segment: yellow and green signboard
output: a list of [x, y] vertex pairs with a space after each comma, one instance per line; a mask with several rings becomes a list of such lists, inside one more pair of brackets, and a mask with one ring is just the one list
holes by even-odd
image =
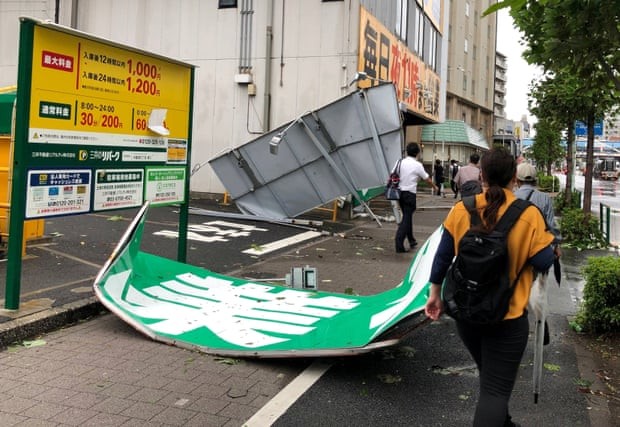
[[[157, 205], [181, 203], [181, 210], [179, 250], [179, 260], [185, 259], [189, 185], [188, 179], [191, 154], [191, 127], [194, 69], [192, 65], [103, 39], [59, 25], [27, 18], [21, 18], [17, 96], [9, 252], [9, 258], [20, 262], [21, 237], [24, 219], [75, 214], [136, 207], [151, 199]], [[9, 289], [12, 282], [18, 290], [20, 264], [7, 268], [7, 308], [17, 308], [16, 295]], [[150, 168], [157, 168], [159, 176], [173, 176], [175, 180], [157, 183], [164, 191], [151, 191]]]
[[64, 156], [68, 161], [80, 164], [97, 163], [167, 163], [168, 139], [186, 142], [189, 134], [191, 67], [123, 48], [44, 26], [35, 26], [32, 51], [32, 71], [28, 136], [34, 156], [38, 159], [55, 150], [69, 154]]

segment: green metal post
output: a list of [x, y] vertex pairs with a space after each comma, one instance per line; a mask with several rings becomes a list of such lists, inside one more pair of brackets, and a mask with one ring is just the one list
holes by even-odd
[[605, 206], [607, 207], [606, 212], [606, 242], [609, 246], [610, 240], [610, 235], [611, 213], [611, 209], [609, 206]]
[[195, 69], [191, 67], [189, 105], [188, 135], [187, 146], [187, 153], [186, 168], [184, 186], [184, 201], [180, 206], [179, 225], [178, 253], [177, 258], [179, 262], [186, 262], [187, 258], [187, 241], [188, 227], [189, 207], [190, 189], [191, 167], [191, 147], [193, 119], [193, 101], [194, 85]]
[[17, 91], [13, 157], [12, 162], [12, 183], [9, 216], [9, 233], [5, 307], [9, 310], [15, 310], [19, 309], [22, 261], [22, 254], [26, 189], [25, 166], [27, 150], [31, 86], [33, 38], [34, 38], [34, 23], [23, 19], [20, 26], [20, 34]]

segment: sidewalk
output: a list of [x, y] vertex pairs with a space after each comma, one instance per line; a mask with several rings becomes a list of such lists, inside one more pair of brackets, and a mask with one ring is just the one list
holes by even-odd
[[[0, 352], [0, 417], [6, 425], [30, 425], [35, 422], [44, 425], [202, 425], [240, 426], [280, 391], [307, 366], [308, 361], [279, 359], [274, 361], [222, 359], [156, 343], [141, 336], [115, 316], [106, 313], [92, 295], [92, 280], [98, 265], [78, 265], [65, 260], [54, 261], [54, 254], [41, 249], [31, 264], [39, 281], [51, 281], [59, 275], [76, 283], [76, 289], [84, 288], [82, 296], [71, 295], [72, 301], [59, 307], [43, 300], [56, 300], [53, 289], [46, 289], [23, 300], [19, 312], [0, 312], [0, 343], [3, 347], [27, 339], [32, 340]], [[309, 265], [317, 268], [319, 290], [368, 295], [397, 286], [415, 253], [394, 254], [395, 222], [382, 221], [381, 228], [370, 216], [363, 216], [348, 222], [349, 230], [328, 236], [230, 273], [234, 276], [258, 279], [282, 278], [293, 267]], [[612, 425], [606, 401], [602, 396], [583, 397], [574, 391], [573, 379], [582, 378], [595, 381], [591, 388], [595, 390], [605, 386], [596, 382], [596, 367], [590, 354], [575, 347], [565, 318], [575, 312], [574, 293], [579, 284], [562, 283], [562, 288], [552, 290], [552, 339], [551, 360], [563, 368], [545, 386], [546, 404], [536, 406], [531, 416], [538, 420], [555, 420], [555, 409], [563, 413], [558, 419], [575, 421], [571, 425]], [[425, 240], [443, 220], [455, 200], [449, 196], [445, 198], [420, 194], [414, 221], [414, 233], [419, 241]], [[389, 203], [377, 201], [370, 204], [377, 217], [390, 217], [391, 209]], [[523, 400], [529, 402], [528, 373], [523, 373], [519, 380]], [[531, 406], [519, 403], [515, 409], [521, 415], [532, 411]], [[125, 224], [108, 224], [114, 229]], [[108, 254], [102, 254], [102, 265]], [[60, 301], [67, 295], [56, 295]], [[576, 273], [571, 280], [579, 280]]]

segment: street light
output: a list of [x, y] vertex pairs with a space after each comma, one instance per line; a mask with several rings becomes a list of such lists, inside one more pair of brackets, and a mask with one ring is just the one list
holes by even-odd
[[299, 116], [290, 123], [281, 131], [272, 137], [269, 143], [269, 150], [272, 155], [277, 155], [278, 153], [279, 145], [286, 134], [288, 130], [290, 130], [295, 124], [299, 122], [303, 122], [301, 119], [303, 115], [307, 113], [306, 112]]
[[389, 80], [385, 80], [378, 78], [369, 76], [366, 72], [362, 71], [357, 71], [354, 75], [348, 86], [350, 87], [351, 86], [359, 81], [366, 80], [370, 80], [374, 82], [385, 83], [391, 83], [393, 82]]

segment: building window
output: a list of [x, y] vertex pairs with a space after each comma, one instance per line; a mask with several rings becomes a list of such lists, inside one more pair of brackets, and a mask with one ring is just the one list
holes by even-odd
[[467, 78], [467, 74], [465, 73], [463, 73], [463, 89], [462, 87], [463, 92], [466, 92], [467, 90], [467, 82], [468, 84]]
[[218, 7], [219, 9], [230, 8], [237, 8], [237, 0], [218, 0]]
[[475, 44], [473, 47], [472, 55], [474, 60], [476, 59], [477, 46]]
[[415, 27], [413, 31], [413, 45], [411, 46], [414, 52], [421, 56], [423, 52], [424, 30], [424, 16], [420, 7], [416, 6], [414, 12], [414, 18], [413, 22]]
[[468, 40], [466, 39], [464, 39], [464, 52], [467, 53], [468, 51]]
[[399, 0], [399, 4], [397, 4], [396, 17], [396, 29], [395, 33], [400, 39], [406, 42], [407, 37], [408, 21], [408, 0]]
[[470, 7], [469, 2], [466, 2], [465, 5], [465, 16], [468, 17], [469, 17], [470, 11]]
[[429, 34], [429, 43], [428, 62], [429, 66], [435, 71], [437, 67], [437, 54], [438, 34], [436, 30], [431, 26]]

